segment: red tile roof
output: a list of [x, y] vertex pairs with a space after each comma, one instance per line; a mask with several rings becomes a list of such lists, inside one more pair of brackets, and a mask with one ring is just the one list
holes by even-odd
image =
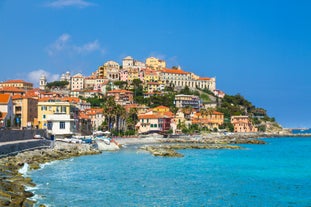
[[211, 78], [207, 77], [202, 77], [198, 78], [198, 80], [211, 80]]
[[183, 74], [186, 75], [190, 73], [188, 72], [186, 72], [180, 69], [162, 69], [162, 72], [167, 73], [179, 74]]
[[9, 102], [10, 98], [10, 94], [0, 94], [0, 103], [4, 103], [7, 104]]
[[32, 83], [24, 81], [25, 80], [9, 80], [2, 82], [5, 83], [23, 83], [32, 84]]
[[25, 93], [25, 90], [15, 87], [2, 87], [1, 89], [0, 87], [0, 91], [13, 92]]

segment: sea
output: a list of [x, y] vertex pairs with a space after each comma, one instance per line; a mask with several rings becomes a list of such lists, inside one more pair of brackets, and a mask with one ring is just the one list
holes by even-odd
[[311, 206], [311, 137], [287, 137], [283, 138], [262, 138], [268, 143], [264, 145], [240, 145], [244, 149], [236, 150], [221, 149], [221, 150], [200, 149], [179, 150], [185, 157], [179, 158], [155, 157], [148, 153], [138, 150], [138, 146], [130, 146], [118, 152], [106, 152], [96, 155], [77, 157], [60, 161], [56, 161], [43, 165], [40, 170], [28, 171], [26, 176], [30, 176], [37, 185], [35, 188], [29, 189], [35, 194], [34, 198], [37, 202], [38, 207], [40, 203], [52, 207], [77, 207], [124, 206], [232, 206], [240, 207], [247, 206], [281, 206]]

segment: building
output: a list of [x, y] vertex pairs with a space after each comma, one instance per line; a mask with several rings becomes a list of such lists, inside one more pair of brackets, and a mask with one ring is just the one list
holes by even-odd
[[128, 69], [124, 69], [120, 70], [120, 80], [122, 81], [131, 82], [135, 79], [140, 79], [143, 83], [144, 78], [144, 74], [143, 70], [142, 70], [138, 68], [126, 68]]
[[75, 128], [74, 119], [71, 118], [69, 114], [61, 114], [55, 113], [53, 114], [48, 114], [46, 118], [47, 126], [47, 130], [48, 134], [53, 135], [57, 138], [60, 138], [69, 137], [73, 135], [75, 131]]
[[45, 90], [45, 88], [47, 84], [47, 80], [45, 75], [41, 75], [40, 77], [39, 86], [40, 90]]
[[94, 76], [89, 76], [91, 77], [85, 77], [84, 82], [84, 88], [90, 90], [90, 89], [94, 89], [94, 88], [96, 84], [96, 79], [98, 79]]
[[18, 95], [22, 95], [26, 94], [26, 90], [15, 87], [2, 87], [4, 88], [0, 88], [0, 94], [10, 94], [11, 96]]
[[100, 130], [101, 127], [103, 122], [105, 121], [105, 118], [103, 114], [103, 109], [101, 108], [92, 108], [85, 110], [85, 115], [89, 116], [89, 118], [91, 121], [91, 123], [93, 131]]
[[127, 69], [132, 68], [141, 69], [146, 67], [145, 63], [135, 60], [130, 56], [125, 57], [122, 61], [122, 67], [123, 69]]
[[192, 124], [196, 124], [200, 126], [202, 128], [204, 127], [211, 130], [216, 129], [214, 128], [218, 129], [220, 125], [222, 125], [224, 122], [224, 114], [220, 112], [214, 111], [204, 111], [206, 112], [205, 114], [202, 110], [201, 112], [198, 112], [194, 113], [191, 119]]
[[0, 94], [0, 126], [12, 127], [14, 122], [13, 102], [10, 94]]
[[152, 93], [158, 91], [162, 91], [164, 88], [165, 87], [161, 84], [157, 82], [147, 82], [149, 83], [145, 83], [143, 86], [144, 91], [146, 91], [148, 93]]
[[0, 82], [0, 88], [9, 87], [13, 87], [25, 90], [29, 90], [33, 89], [33, 85], [32, 83], [21, 80], [7, 80], [9, 81]]
[[119, 75], [117, 74], [120, 69], [120, 65], [117, 62], [113, 61], [109, 60], [111, 61], [108, 61], [101, 66], [99, 66], [97, 71], [96, 72], [96, 76], [99, 78], [108, 78], [109, 74], [111, 79], [116, 79], [118, 78], [113, 75]]
[[16, 126], [22, 128], [30, 127], [34, 126], [34, 122], [37, 117], [37, 106], [38, 100], [36, 97], [25, 95], [27, 96], [16, 95], [12, 96], [13, 104], [13, 109], [15, 117], [14, 124]]
[[168, 117], [164, 115], [157, 113], [149, 112], [147, 113], [138, 115], [139, 122], [136, 124], [136, 128], [139, 134], [156, 133], [161, 133], [166, 132], [171, 129], [170, 123], [171, 125], [171, 117]]
[[84, 88], [84, 80], [85, 80], [84, 76], [80, 73], [77, 74], [71, 77], [71, 90], [83, 90]]
[[190, 95], [178, 94], [180, 95], [175, 95], [175, 98], [174, 103], [177, 108], [182, 108], [191, 107], [192, 109], [199, 110], [201, 105], [201, 101], [199, 97], [194, 95]]
[[126, 56], [128, 57], [123, 58], [122, 63], [122, 68], [125, 69], [129, 68], [133, 68], [134, 64], [134, 59], [130, 56]]
[[231, 123], [233, 124], [234, 128], [234, 132], [245, 132], [243, 133], [252, 132], [256, 132], [259, 130], [255, 127], [254, 127], [251, 121], [248, 116], [232, 116], [231, 119]]
[[68, 70], [67, 72], [61, 75], [60, 81], [66, 81], [70, 82], [71, 78], [70, 72]]
[[184, 71], [179, 68], [175, 69], [162, 69], [160, 73], [160, 77], [161, 81], [167, 85], [165, 86], [172, 86], [178, 88], [185, 88], [183, 87], [196, 88], [207, 89], [211, 91], [215, 90], [216, 88], [216, 78], [206, 78], [208, 77], [203, 78], [199, 78], [195, 79], [197, 77], [190, 73]]
[[[37, 106], [38, 106], [38, 115], [37, 120], [39, 129], [47, 129], [48, 127], [48, 121], [54, 119], [52, 120], [57, 119], [57, 115], [70, 115], [71, 111], [72, 111], [72, 107], [71, 103], [64, 101], [60, 99], [56, 99], [44, 98], [45, 99], [40, 99]], [[63, 119], [68, 116], [59, 116]], [[51, 116], [51, 115], [55, 115], [56, 116]]]
[[144, 69], [143, 72], [144, 73], [143, 77], [143, 81], [144, 83], [153, 82], [160, 82], [160, 80], [159, 71], [152, 70], [148, 69]]
[[158, 70], [166, 68], [166, 62], [163, 60], [161, 60], [157, 58], [153, 57], [150, 57], [146, 59], [146, 66], [149, 68], [153, 69]]
[[225, 94], [223, 91], [217, 89], [213, 91], [214, 95], [220, 98], [224, 98]]
[[116, 103], [121, 105], [132, 104], [133, 102], [133, 93], [132, 91], [117, 89], [116, 90], [112, 90], [107, 92], [107, 96], [110, 97], [108, 96], [113, 96]]

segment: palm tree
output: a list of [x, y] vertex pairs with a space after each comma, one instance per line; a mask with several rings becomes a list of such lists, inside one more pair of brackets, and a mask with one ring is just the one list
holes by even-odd
[[138, 118], [137, 113], [138, 113], [137, 108], [131, 108], [129, 112], [130, 113], [125, 114], [128, 116], [126, 116], [126, 120], [125, 122], [127, 126], [124, 126], [127, 128], [131, 130], [134, 130], [135, 128], [136, 123], [138, 122]]
[[123, 125], [123, 124], [126, 114], [125, 108], [118, 104], [116, 104], [115, 111], [116, 128], [116, 129], [119, 134], [120, 128], [124, 128], [120, 126]]
[[103, 106], [103, 111], [105, 118], [106, 121], [108, 125], [108, 131], [110, 131], [114, 124], [114, 119], [116, 111], [115, 108], [116, 108], [116, 104], [114, 100], [114, 97], [111, 96], [110, 98], [109, 96]]

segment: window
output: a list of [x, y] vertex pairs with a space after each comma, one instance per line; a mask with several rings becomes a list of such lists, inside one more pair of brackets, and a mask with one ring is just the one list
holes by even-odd
[[43, 119], [47, 118], [46, 117], [45, 113], [43, 116]]
[[65, 122], [60, 122], [60, 129], [65, 129]]
[[52, 122], [48, 122], [47, 127], [48, 130], [52, 130]]

